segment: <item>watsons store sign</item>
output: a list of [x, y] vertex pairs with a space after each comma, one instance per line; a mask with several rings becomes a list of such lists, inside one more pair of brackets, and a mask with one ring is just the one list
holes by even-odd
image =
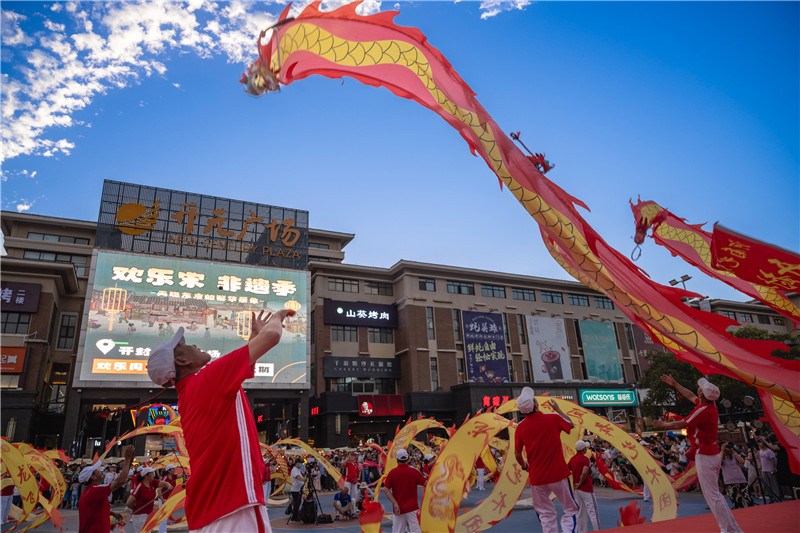
[[607, 389], [604, 390], [580, 389], [580, 404], [586, 406], [620, 406], [618, 405], [633, 406], [638, 405], [638, 398], [635, 390], [629, 390]]

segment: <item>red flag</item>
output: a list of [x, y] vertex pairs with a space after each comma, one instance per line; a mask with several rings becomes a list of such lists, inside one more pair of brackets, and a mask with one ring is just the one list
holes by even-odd
[[385, 12], [360, 17], [355, 11], [358, 3], [347, 4], [332, 12], [319, 12], [320, 1], [306, 7], [295, 19], [287, 19], [288, 9], [283, 12], [267, 46], [259, 44], [259, 57], [243, 78], [250, 92], [270, 90], [266, 78], [285, 84], [316, 74], [332, 78], [351, 77], [368, 85], [385, 87], [397, 95], [415, 101], [439, 115], [465, 139], [473, 153], [479, 155], [540, 226], [546, 241], [550, 240], [572, 274], [586, 285], [608, 296], [626, 316], [638, 324], [646, 324], [661, 336], [661, 342], [674, 351], [684, 352], [707, 367], [748, 382], [791, 401], [800, 401], [800, 363], [773, 358], [770, 351], [786, 345], [772, 342], [737, 339], [725, 331], [732, 323], [731, 319], [685, 306], [681, 298], [700, 295], [655, 283], [629, 260], [606, 243], [577, 210], [576, 206], [589, 208], [547, 178], [501, 129], [477, 100], [475, 95], [438, 50], [430, 45], [419, 29], [396, 26], [392, 21], [397, 12]]
[[636, 222], [635, 243], [643, 244], [648, 229], [652, 228], [652, 237], [657, 244], [668, 249], [673, 256], [678, 256], [710, 276], [720, 280], [747, 295], [762, 302], [794, 322], [800, 323], [800, 309], [788, 299], [784, 293], [775, 288], [748, 281], [718, 267], [712, 266], [712, 256], [711, 252], [712, 234], [702, 229], [702, 224], [696, 225], [686, 223], [685, 219], [679, 218], [668, 210], [651, 201], [638, 201], [635, 205], [631, 201], [631, 206]]
[[735, 232], [715, 223], [711, 245], [712, 261], [714, 268], [730, 272], [744, 280], [782, 291], [800, 292], [800, 255], [765, 242], [757, 240]]

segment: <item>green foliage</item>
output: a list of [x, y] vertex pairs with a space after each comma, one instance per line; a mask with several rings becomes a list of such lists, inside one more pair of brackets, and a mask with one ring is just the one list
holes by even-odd
[[677, 360], [671, 352], [648, 351], [645, 356], [650, 364], [638, 384], [639, 388], [649, 389], [648, 397], [640, 404], [644, 417], [661, 417], [664, 411], [671, 411], [683, 416], [688, 415], [695, 406], [660, 379], [661, 374], [671, 374], [676, 381], [694, 392], [696, 388], [696, 382], [703, 375], [688, 363]]
[[[690, 402], [660, 380], [661, 374], [670, 374], [682, 385], [695, 393], [696, 382], [703, 375], [688, 363], [678, 361], [672, 353], [651, 351], [645, 355], [650, 364], [639, 382], [639, 388], [649, 389], [648, 398], [640, 405], [644, 416], [661, 417], [665, 411], [672, 411], [684, 417], [695, 407]], [[720, 413], [751, 411], [755, 408], [744, 405], [744, 398], [748, 396], [755, 399], [756, 410], [760, 405], [757, 390], [741, 381], [723, 375], [710, 375], [709, 380], [719, 387], [721, 392], [720, 400], [729, 399], [732, 404], [728, 410], [720, 406]], [[730, 332], [736, 337], [759, 340], [769, 340], [787, 343], [791, 351], [779, 350], [773, 351], [772, 356], [787, 359], [800, 360], [800, 344], [789, 334], [772, 334], [758, 327], [747, 325]]]

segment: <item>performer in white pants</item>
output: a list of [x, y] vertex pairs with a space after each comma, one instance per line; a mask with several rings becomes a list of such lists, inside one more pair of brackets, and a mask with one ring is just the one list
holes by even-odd
[[714, 401], [720, 397], [720, 389], [704, 378], [698, 380], [698, 389], [696, 395], [676, 382], [670, 375], [661, 375], [662, 381], [673, 387], [685, 397], [697, 405], [690, 415], [683, 420], [674, 422], [654, 421], [654, 427], [666, 429], [677, 429], [688, 428], [688, 436], [691, 446], [686, 458], [695, 460], [699, 483], [705, 499], [719, 526], [721, 533], [742, 533], [732, 514], [727, 502], [719, 491], [719, 476], [721, 461], [720, 451], [717, 444], [718, 424], [718, 412]]
[[[540, 521], [543, 533], [558, 533], [558, 518], [556, 509], [549, 497], [550, 493], [554, 493], [562, 505], [564, 514], [561, 520], [562, 532], [575, 532], [577, 516], [579, 509], [572, 492], [569, 481], [570, 471], [563, 457], [560, 436], [561, 432], [569, 433], [574, 427], [574, 423], [559, 407], [555, 401], [550, 400], [547, 405], [557, 414], [544, 414], [539, 409], [533, 391], [530, 387], [525, 387], [517, 400], [517, 406], [520, 412], [527, 416], [518, 424], [515, 436], [515, 457], [520, 466], [529, 472], [532, 501]], [[523, 458], [523, 448], [527, 457]]]
[[599, 524], [596, 499], [593, 490], [591, 475], [591, 463], [586, 454], [589, 445], [586, 441], [578, 440], [575, 446], [577, 453], [570, 460], [568, 465], [573, 477], [574, 496], [580, 507], [577, 519], [577, 529], [578, 533], [584, 533], [588, 531], [588, 519], [591, 519], [593, 530], [600, 530]]

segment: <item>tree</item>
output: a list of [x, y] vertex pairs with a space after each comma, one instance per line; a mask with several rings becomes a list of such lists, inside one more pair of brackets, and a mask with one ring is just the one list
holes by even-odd
[[[639, 388], [649, 389], [648, 396], [641, 406], [644, 416], [661, 417], [664, 411], [672, 411], [682, 416], [687, 415], [695, 406], [659, 379], [662, 374], [670, 374], [681, 384], [694, 392], [697, 380], [703, 375], [688, 363], [677, 360], [671, 352], [649, 351], [645, 356], [650, 364], [639, 383]], [[720, 388], [721, 400], [730, 400], [731, 408], [720, 408], [721, 415], [727, 412], [736, 413], [750, 412], [755, 414], [761, 408], [756, 388], [736, 379], [717, 374], [709, 375], [709, 380]], [[776, 350], [771, 354], [777, 358], [800, 360], [800, 346], [790, 334], [772, 334], [756, 326], [748, 325], [731, 331], [731, 335], [741, 338], [760, 340], [769, 340], [786, 343], [790, 351]], [[744, 399], [749, 396], [754, 399], [755, 406], [747, 406]]]
[[638, 384], [639, 388], [649, 389], [648, 395], [641, 405], [644, 416], [661, 418], [665, 410], [674, 412], [682, 416], [688, 415], [695, 406], [660, 379], [661, 374], [668, 374], [673, 376], [677, 382], [693, 391], [693, 386], [701, 376], [703, 375], [690, 364], [679, 360], [670, 352], [648, 351], [645, 356], [649, 363], [649, 367], [644, 373]]

